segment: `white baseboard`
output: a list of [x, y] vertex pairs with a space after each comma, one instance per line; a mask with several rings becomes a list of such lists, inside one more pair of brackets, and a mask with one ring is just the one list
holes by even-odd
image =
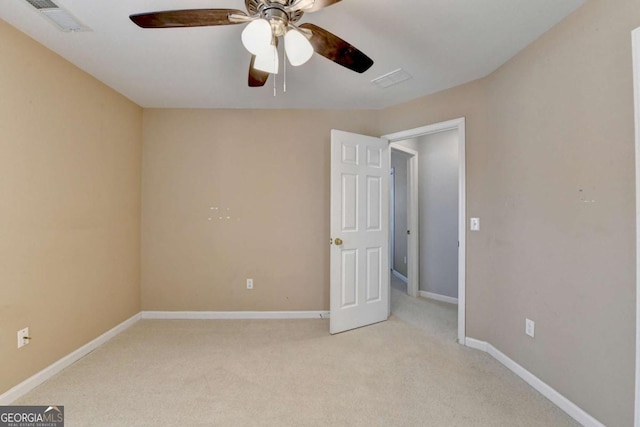
[[266, 311], [239, 311], [237, 312], [225, 311], [144, 311], [141, 314], [143, 319], [191, 320], [240, 320], [263, 319], [322, 319], [329, 318], [329, 311], [290, 311], [286, 312]]
[[486, 342], [467, 337], [465, 340], [465, 346], [486, 352], [497, 360], [521, 378], [531, 386], [581, 424], [586, 427], [604, 427], [604, 425], [568, 399], [520, 365], [490, 344]]
[[458, 305], [458, 299], [456, 298], [443, 295], [420, 290], [418, 294], [422, 297], [431, 299], [452, 304]]
[[467, 337], [465, 339], [465, 346], [478, 350], [485, 352], [488, 352], [488, 345], [490, 345], [486, 342]]
[[393, 269], [391, 271], [394, 276], [405, 283], [408, 284], [408, 278], [397, 271]]
[[9, 405], [24, 395], [91, 352], [137, 322], [141, 317], [140, 312], [130, 318], [64, 357], [7, 391], [0, 396], [0, 405]]

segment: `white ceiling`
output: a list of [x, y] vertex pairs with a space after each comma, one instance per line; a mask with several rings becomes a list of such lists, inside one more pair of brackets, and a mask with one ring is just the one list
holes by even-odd
[[[365, 74], [358, 74], [316, 55], [305, 65], [287, 70], [287, 93], [282, 93], [282, 73], [277, 76], [278, 94], [274, 99], [272, 77], [263, 88], [247, 88], [248, 56], [239, 39], [244, 24], [217, 27], [166, 29], [140, 29], [127, 18], [131, 14], [164, 10], [198, 8], [227, 8], [245, 10], [244, 0], [53, 0], [91, 28], [91, 32], [64, 33], [60, 31], [23, 0], [10, 0], [0, 4], [0, 17], [143, 107], [172, 108], [292, 108], [377, 109], [413, 99], [486, 76], [585, 2], [584, 0], [344, 0], [318, 12], [306, 14], [299, 23], [311, 22], [328, 30], [356, 46], [376, 62]], [[399, 68], [408, 71], [414, 78], [384, 90], [372, 84], [370, 80]]]

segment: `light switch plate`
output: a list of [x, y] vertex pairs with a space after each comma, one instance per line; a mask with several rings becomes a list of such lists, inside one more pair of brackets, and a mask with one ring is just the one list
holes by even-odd
[[470, 230], [473, 231], [479, 231], [480, 229], [480, 219], [478, 218], [471, 218], [470, 221]]
[[535, 323], [534, 321], [529, 319], [525, 319], [525, 333], [529, 336], [533, 338], [535, 337]]

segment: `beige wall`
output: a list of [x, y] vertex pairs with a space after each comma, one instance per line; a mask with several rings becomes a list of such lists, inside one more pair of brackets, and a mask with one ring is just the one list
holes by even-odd
[[[0, 394], [123, 321], [139, 311], [139, 228], [141, 129], [142, 112], [140, 108], [0, 20], [0, 248]], [[33, 339], [30, 345], [16, 349], [16, 331], [29, 326]]]
[[[462, 116], [467, 117], [467, 215], [481, 217], [482, 231], [467, 234], [467, 336], [488, 341], [606, 425], [631, 426], [633, 421], [635, 327], [635, 266], [633, 105], [630, 31], [640, 25], [639, 0], [592, 0], [485, 80], [386, 110], [380, 118], [384, 134]], [[524, 335], [524, 317], [536, 320], [536, 339]]]
[[[144, 110], [144, 125], [142, 248], [142, 305], [145, 310], [326, 310], [329, 306], [329, 168], [330, 132], [332, 128], [372, 135], [378, 134], [376, 112], [238, 110]], [[254, 279], [254, 290], [246, 290], [246, 278]]]

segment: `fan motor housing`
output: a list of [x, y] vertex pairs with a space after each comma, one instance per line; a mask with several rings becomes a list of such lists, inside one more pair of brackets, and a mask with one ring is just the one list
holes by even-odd
[[287, 6], [293, 1], [289, 0], [245, 0], [245, 5], [250, 16], [259, 15], [268, 20], [273, 23], [272, 19], [283, 21], [285, 26], [289, 23], [294, 23], [300, 20], [304, 14], [302, 10], [291, 12], [287, 12], [285, 8]]
[[277, 7], [267, 7], [262, 12], [262, 17], [267, 20], [270, 24], [272, 28], [274, 35], [277, 37], [283, 36], [286, 32], [288, 25], [291, 21], [287, 12]]

